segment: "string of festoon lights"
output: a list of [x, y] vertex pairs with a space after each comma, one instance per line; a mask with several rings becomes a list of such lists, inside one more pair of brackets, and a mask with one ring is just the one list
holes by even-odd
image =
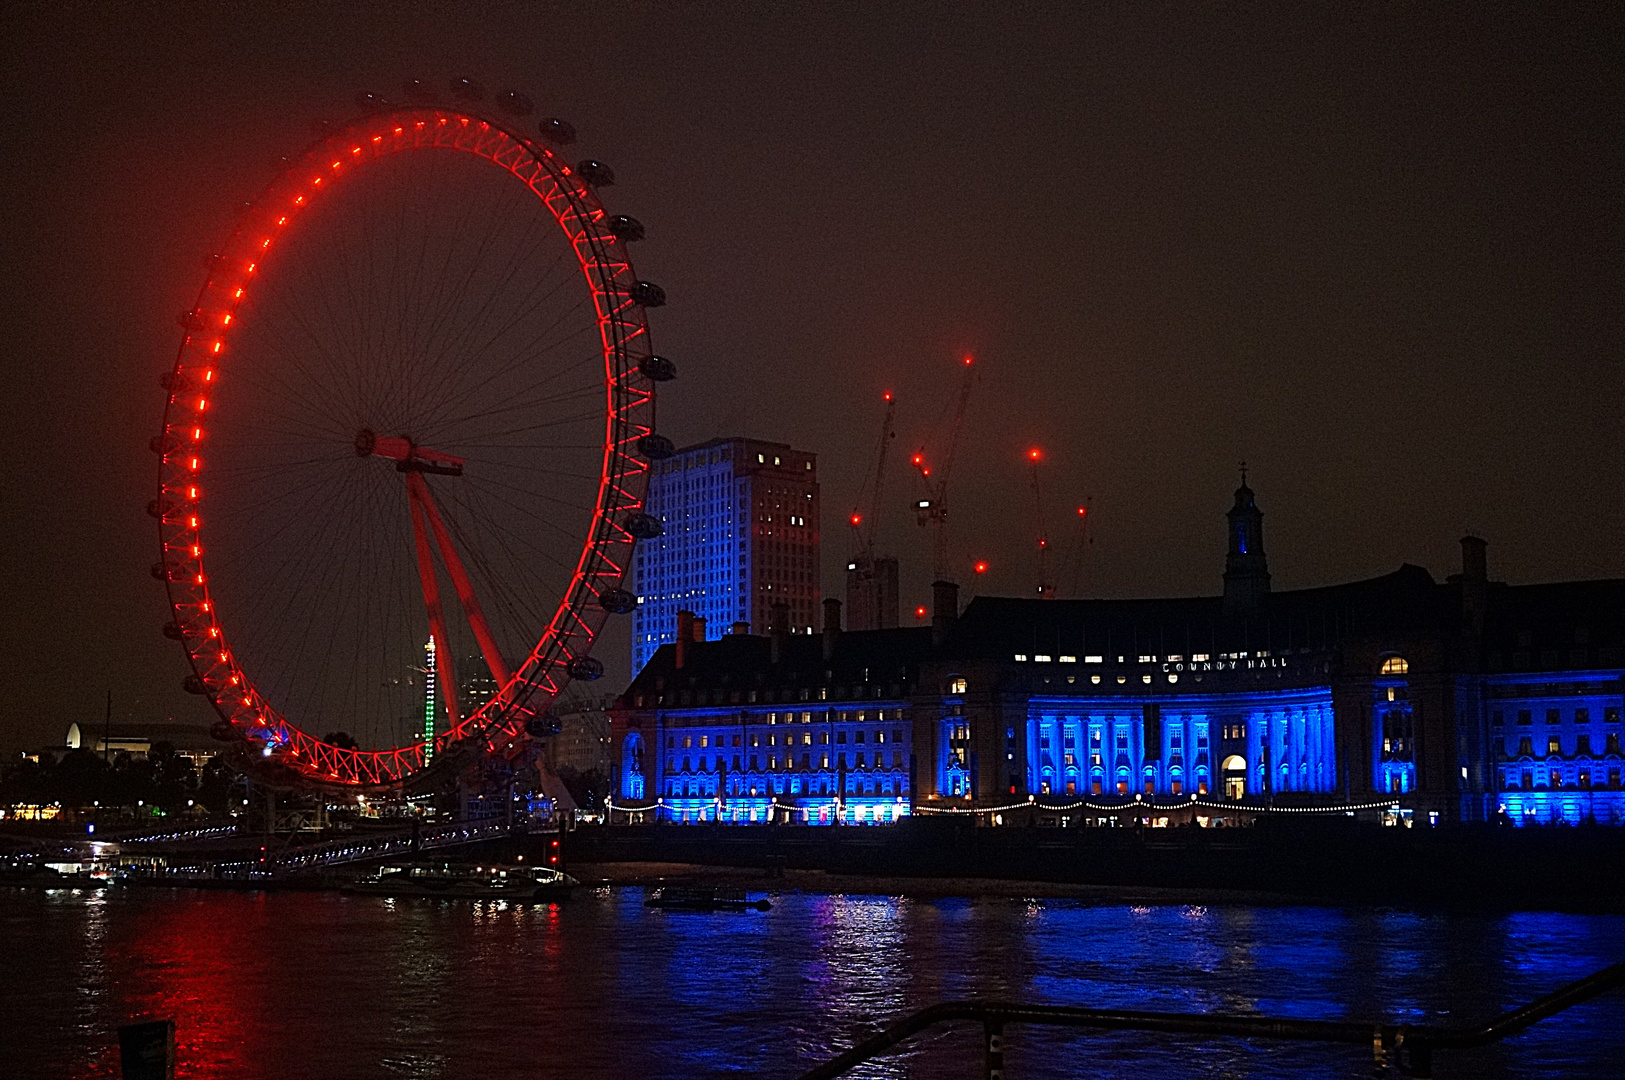
[[1308, 807], [1263, 806], [1205, 800], [1194, 796], [1185, 801], [1171, 804], [1160, 804], [1146, 800], [1137, 793], [1132, 803], [1100, 804], [1085, 799], [1066, 804], [1040, 804], [1032, 795], [1025, 801], [994, 807], [980, 808], [920, 805], [914, 808], [915, 813], [974, 815], [1006, 812], [1024, 809], [1063, 812], [1084, 808], [1100, 812], [1119, 813], [1127, 811], [1170, 811], [1191, 809], [1198, 806], [1223, 811], [1242, 811], [1266, 813], [1348, 813], [1375, 809], [1397, 810], [1400, 804], [1393, 800]]
[[[1137, 794], [1132, 803], [1104, 804], [1081, 800], [1066, 804], [1039, 804], [1035, 797], [1001, 806], [983, 808], [919, 805], [910, 808], [912, 813], [963, 815], [993, 814], [1025, 809], [1050, 812], [1065, 812], [1081, 809], [1110, 813], [1150, 811], [1175, 811], [1202, 807], [1216, 810], [1267, 813], [1329, 814], [1376, 810], [1398, 811], [1400, 804], [1393, 800], [1306, 807], [1263, 806], [1205, 800], [1194, 796], [1181, 803], [1160, 804], [1146, 800]], [[769, 808], [793, 812], [843, 808], [845, 804], [837, 799], [821, 804], [789, 805], [770, 799]], [[605, 807], [612, 812], [645, 813], [667, 808], [666, 799], [658, 798], [651, 804], [643, 806], [620, 805], [606, 798]], [[724, 801], [717, 798], [709, 800], [720, 808]], [[687, 800], [691, 810], [697, 799]]]

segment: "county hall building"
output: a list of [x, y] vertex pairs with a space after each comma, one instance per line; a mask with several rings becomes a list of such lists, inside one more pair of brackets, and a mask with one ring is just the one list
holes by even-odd
[[1229, 513], [1222, 595], [1182, 599], [1084, 600], [977, 598], [960, 613], [954, 586], [938, 582], [930, 627], [842, 632], [839, 602], [827, 599], [820, 633], [776, 607], [766, 634], [739, 632], [704, 641], [687, 612], [673, 620], [674, 643], [659, 646], [611, 711], [617, 813], [680, 822], [885, 823], [916, 812], [1029, 807], [1070, 820], [1185, 813], [1200, 820], [1230, 820], [1249, 811], [1393, 805], [1391, 820], [1625, 824], [1621, 714], [1625, 656], [1625, 579], [1527, 586], [1491, 582], [1483, 541], [1464, 538], [1462, 571], [1441, 582], [1411, 564], [1372, 580], [1287, 592], [1272, 592], [1255, 494], [1243, 484]]

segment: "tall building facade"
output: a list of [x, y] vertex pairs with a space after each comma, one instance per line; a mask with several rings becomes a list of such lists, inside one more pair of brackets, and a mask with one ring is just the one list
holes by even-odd
[[[1262, 512], [1244, 484], [1230, 513], [1223, 595], [1141, 600], [1068, 600], [978, 597], [960, 614], [952, 585], [938, 586], [931, 627], [829, 634], [824, 651], [745, 636], [656, 655], [611, 711], [618, 801], [636, 802], [669, 820], [869, 821], [905, 791], [909, 810], [888, 809], [879, 821], [907, 812], [999, 812], [1015, 803], [1059, 818], [1105, 821], [1128, 815], [1156, 822], [1236, 820], [1239, 813], [1360, 809], [1396, 821], [1625, 826], [1625, 579], [1514, 586], [1490, 580], [1483, 540], [1464, 538], [1461, 571], [1442, 582], [1414, 564], [1372, 579], [1302, 590], [1272, 591], [1263, 547]], [[853, 755], [882, 729], [866, 709], [884, 709], [885, 752], [906, 754], [907, 772]], [[845, 739], [849, 758], [823, 756]]]
[[664, 535], [640, 543], [633, 562], [638, 604], [633, 616], [633, 672], [640, 671], [661, 645], [675, 640], [678, 610], [694, 612], [711, 640], [724, 635], [739, 622], [766, 631], [775, 604], [785, 604], [791, 633], [811, 634], [820, 600], [819, 492], [815, 455], [783, 444], [740, 438], [722, 438], [679, 450], [673, 457], [653, 464], [645, 510], [662, 521]]
[[860, 555], [849, 561], [846, 571], [846, 611], [848, 627], [853, 630], [893, 629], [899, 625], [900, 592], [899, 587], [899, 563], [895, 557]]

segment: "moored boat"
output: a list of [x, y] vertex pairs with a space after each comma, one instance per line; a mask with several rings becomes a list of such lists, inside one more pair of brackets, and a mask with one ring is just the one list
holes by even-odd
[[560, 871], [516, 864], [484, 864], [436, 862], [385, 865], [345, 887], [346, 892], [397, 897], [432, 897], [452, 899], [503, 899], [525, 902], [549, 901], [567, 898], [576, 881]]
[[751, 901], [743, 889], [700, 886], [668, 886], [659, 889], [645, 902], [645, 906], [674, 910], [705, 911], [725, 911], [770, 910], [772, 904], [765, 898]]

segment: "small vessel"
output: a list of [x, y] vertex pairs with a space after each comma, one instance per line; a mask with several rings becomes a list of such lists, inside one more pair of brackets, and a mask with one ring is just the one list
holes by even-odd
[[397, 897], [433, 897], [455, 899], [504, 899], [522, 902], [541, 902], [567, 898], [577, 881], [560, 871], [526, 865], [421, 862], [417, 863], [387, 865], [345, 887], [346, 892]]
[[724, 911], [771, 910], [771, 904], [766, 898], [750, 901], [744, 889], [700, 886], [668, 886], [657, 890], [644, 904], [649, 907], [677, 910], [700, 911]]

